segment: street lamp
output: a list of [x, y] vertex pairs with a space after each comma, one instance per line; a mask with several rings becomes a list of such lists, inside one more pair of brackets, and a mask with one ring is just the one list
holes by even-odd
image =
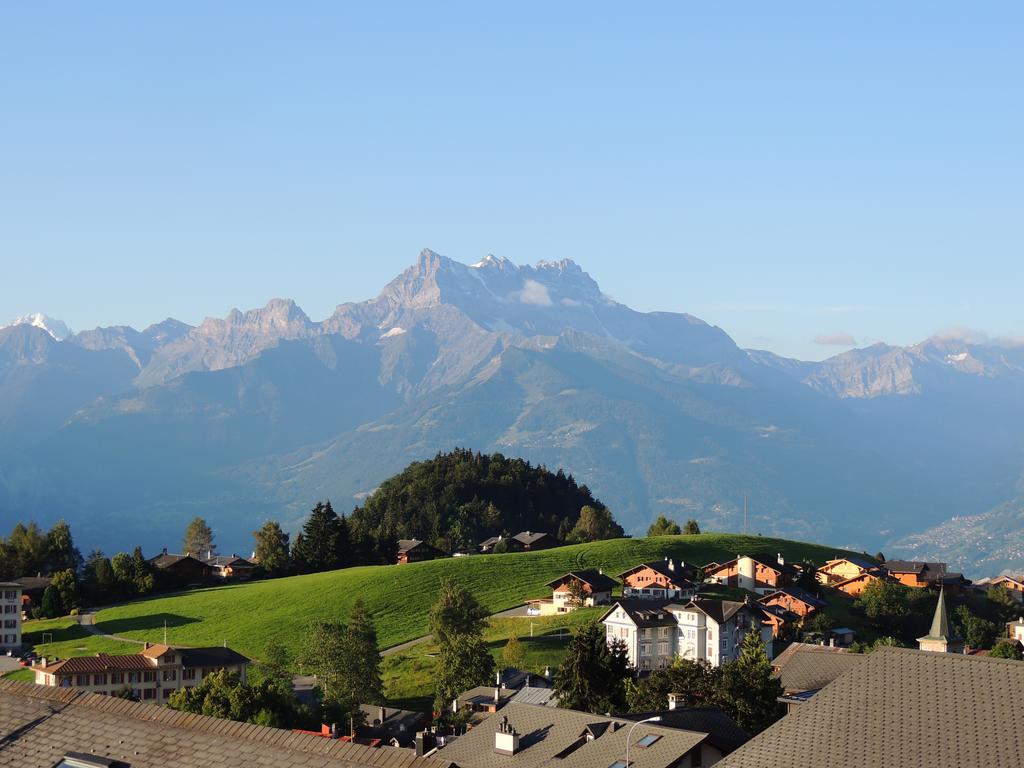
[[659, 715], [638, 721], [631, 726], [627, 734], [625, 757], [625, 768], [629, 768], [630, 763], [629, 758], [629, 754], [630, 740], [634, 729], [640, 724], [654, 722], [660, 722], [663, 718]]

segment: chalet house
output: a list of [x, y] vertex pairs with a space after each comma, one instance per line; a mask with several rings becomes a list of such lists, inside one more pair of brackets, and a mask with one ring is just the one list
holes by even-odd
[[880, 570], [868, 571], [839, 582], [832, 583], [830, 586], [835, 589], [850, 597], [855, 597], [860, 595], [869, 585], [875, 581], [887, 579], [892, 579], [884, 571]]
[[754, 603], [761, 611], [760, 619], [762, 624], [771, 628], [773, 639], [787, 639], [791, 637], [802, 620], [801, 616], [779, 605], [771, 604]]
[[798, 571], [794, 566], [786, 563], [781, 552], [774, 561], [765, 557], [742, 555], [724, 563], [710, 563], [704, 567], [704, 577], [706, 581], [765, 594], [792, 583]]
[[397, 543], [397, 564], [404, 564], [425, 561], [448, 557], [448, 553], [423, 541], [415, 539], [400, 539]]
[[73, 688], [105, 695], [112, 694], [128, 686], [140, 701], [164, 704], [174, 691], [198, 685], [206, 676], [222, 669], [238, 672], [244, 682], [250, 659], [226, 647], [183, 648], [147, 643], [141, 652], [129, 655], [108, 655], [100, 652], [94, 656], [75, 657], [63, 660], [43, 659], [33, 669], [37, 685], [61, 688]]
[[678, 623], [676, 617], [662, 605], [658, 605], [649, 600], [639, 599], [622, 599], [600, 618], [606, 629], [606, 638], [609, 644], [616, 640], [623, 642], [627, 650], [630, 664], [634, 669], [641, 670], [661, 669], [671, 666], [677, 654], [678, 637], [677, 630]]
[[480, 554], [489, 554], [493, 552], [495, 546], [498, 542], [505, 541], [509, 551], [514, 551], [511, 542], [511, 536], [507, 540], [503, 535], [499, 534], [500, 535], [490, 537], [479, 543], [478, 548]]
[[1024, 663], [1008, 659], [943, 653], [928, 653], [902, 648], [883, 647], [863, 656], [857, 664], [821, 689], [816, 695], [722, 760], [719, 768], [851, 768], [877, 768], [901, 766], [1020, 766], [1023, 748], [1017, 735], [1024, 727], [1024, 711], [1011, 704], [1024, 688]]
[[411, 748], [415, 746], [416, 734], [426, 728], [429, 719], [423, 713], [381, 706], [363, 704], [359, 706], [365, 717], [365, 725], [356, 727], [356, 736], [362, 739], [378, 740], [393, 747]]
[[1003, 586], [1019, 603], [1024, 603], [1024, 580], [1008, 575], [1003, 575], [987, 581], [984, 585], [985, 587], [998, 586]]
[[535, 551], [548, 549], [556, 547], [561, 544], [556, 538], [545, 532], [537, 532], [525, 531], [512, 536], [511, 539], [517, 542], [523, 551]]
[[1022, 645], [1024, 645], [1024, 617], [1020, 617], [1015, 621], [1007, 624], [1007, 636], [1011, 639], [1016, 641]]
[[625, 717], [599, 715], [554, 707], [534, 705], [516, 701], [508, 704], [498, 713], [487, 716], [474, 727], [439, 750], [436, 756], [459, 768], [548, 768], [555, 765], [564, 768], [626, 768], [628, 758], [628, 768], [684, 768], [715, 765], [722, 757], [722, 751], [714, 745], [706, 732], [667, 727], [659, 723], [646, 722], [639, 725]]
[[877, 572], [880, 567], [864, 559], [851, 556], [830, 560], [817, 569], [816, 577], [819, 582], [826, 585], [832, 585], [868, 573]]
[[0, 763], [19, 768], [208, 768], [227, 766], [278, 766], [290, 768], [450, 768], [450, 763], [437, 758], [417, 756], [414, 751], [383, 746], [371, 748], [336, 739], [270, 727], [244, 724], [202, 715], [187, 714], [146, 703], [133, 702], [76, 690], [37, 686], [31, 683], [0, 680]]
[[168, 553], [165, 547], [161, 554], [149, 559], [150, 563], [158, 572], [162, 585], [169, 586], [184, 586], [205, 583], [213, 578], [214, 570], [212, 566], [195, 557], [191, 553], [181, 554]]
[[22, 618], [27, 618], [28, 612], [34, 607], [41, 605], [43, 594], [52, 581], [52, 577], [40, 575], [34, 576], [25, 576], [15, 579], [14, 582], [21, 586], [22, 598], [22, 609], [25, 616]]
[[882, 566], [892, 578], [907, 586], [918, 588], [936, 588], [943, 587], [951, 593], [957, 593], [970, 583], [959, 573], [947, 571], [946, 563], [938, 562], [898, 561], [886, 561]]
[[203, 561], [212, 568], [215, 576], [224, 579], [247, 580], [253, 576], [257, 568], [257, 563], [233, 554], [229, 556], [219, 555], [209, 557]]
[[578, 592], [582, 594], [582, 605], [587, 607], [609, 604], [612, 600], [612, 592], [616, 585], [615, 581], [604, 574], [602, 569], [587, 569], [570, 572], [546, 585], [552, 589], [552, 597], [528, 601], [528, 614], [533, 615], [550, 615], [570, 612], [577, 607], [570, 585], [575, 584]]
[[0, 653], [17, 652], [21, 651], [22, 637], [22, 586], [17, 582], [0, 582]]
[[761, 605], [772, 605], [779, 606], [796, 614], [803, 620], [816, 611], [827, 607], [827, 602], [798, 587], [783, 587], [759, 599]]
[[762, 623], [760, 606], [752, 603], [710, 599], [696, 599], [684, 604], [671, 604], [665, 607], [676, 617], [678, 628], [678, 655], [684, 659], [695, 661], [702, 660], [715, 667], [737, 658], [744, 638], [751, 631], [760, 632], [769, 658], [773, 655], [773, 636], [771, 626]]
[[618, 579], [623, 582], [623, 598], [631, 598], [661, 600], [689, 600], [696, 596], [699, 587], [691, 580], [696, 576], [696, 567], [666, 557], [666, 560], [640, 564], [618, 575]]

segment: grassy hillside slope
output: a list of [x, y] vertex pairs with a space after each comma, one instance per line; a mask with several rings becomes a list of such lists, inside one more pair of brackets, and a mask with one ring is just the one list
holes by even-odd
[[382, 649], [427, 634], [429, 611], [443, 578], [455, 579], [465, 585], [489, 611], [495, 612], [521, 604], [524, 599], [547, 594], [544, 584], [571, 569], [601, 567], [612, 576], [639, 562], [670, 557], [699, 565], [745, 553], [784, 553], [789, 561], [808, 559], [820, 564], [840, 551], [830, 547], [762, 537], [727, 534], [704, 534], [636, 539], [622, 539], [570, 546], [539, 552], [455, 558], [401, 566], [369, 566], [289, 578], [209, 588], [143, 600], [99, 611], [95, 623], [106, 632], [156, 642], [163, 641], [165, 622], [168, 643], [186, 645], [227, 645], [246, 654], [259, 659], [269, 638], [276, 638], [294, 651], [299, 647], [304, 627], [312, 619], [345, 619], [356, 598], [362, 598], [375, 621]]

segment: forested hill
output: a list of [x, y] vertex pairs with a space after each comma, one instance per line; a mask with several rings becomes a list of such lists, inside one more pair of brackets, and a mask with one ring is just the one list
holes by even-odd
[[[561, 470], [554, 472], [519, 458], [507, 458], [499, 453], [487, 455], [463, 449], [456, 449], [447, 453], [439, 453], [431, 460], [411, 463], [405, 470], [385, 481], [349, 517], [352, 539], [371, 540], [387, 547], [400, 538], [419, 538], [449, 551], [475, 548], [476, 544], [487, 537], [529, 530], [547, 532], [562, 540], [578, 541], [621, 536], [624, 532], [614, 521], [609, 510], [591, 494], [589, 489]], [[597, 514], [589, 517], [603, 523], [606, 530], [579, 530], [577, 525], [583, 507], [591, 507]]]

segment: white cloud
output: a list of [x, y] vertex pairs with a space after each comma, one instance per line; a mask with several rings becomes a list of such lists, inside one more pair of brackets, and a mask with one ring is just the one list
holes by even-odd
[[855, 347], [857, 343], [856, 339], [850, 334], [842, 332], [837, 333], [821, 334], [814, 337], [814, 342], [819, 345], [832, 346]]
[[562, 306], [571, 307], [575, 307], [582, 306], [581, 302], [570, 298], [563, 298], [560, 302]]
[[521, 303], [548, 307], [553, 305], [553, 303], [546, 286], [534, 280], [527, 279], [522, 290], [519, 294], [519, 299]]

